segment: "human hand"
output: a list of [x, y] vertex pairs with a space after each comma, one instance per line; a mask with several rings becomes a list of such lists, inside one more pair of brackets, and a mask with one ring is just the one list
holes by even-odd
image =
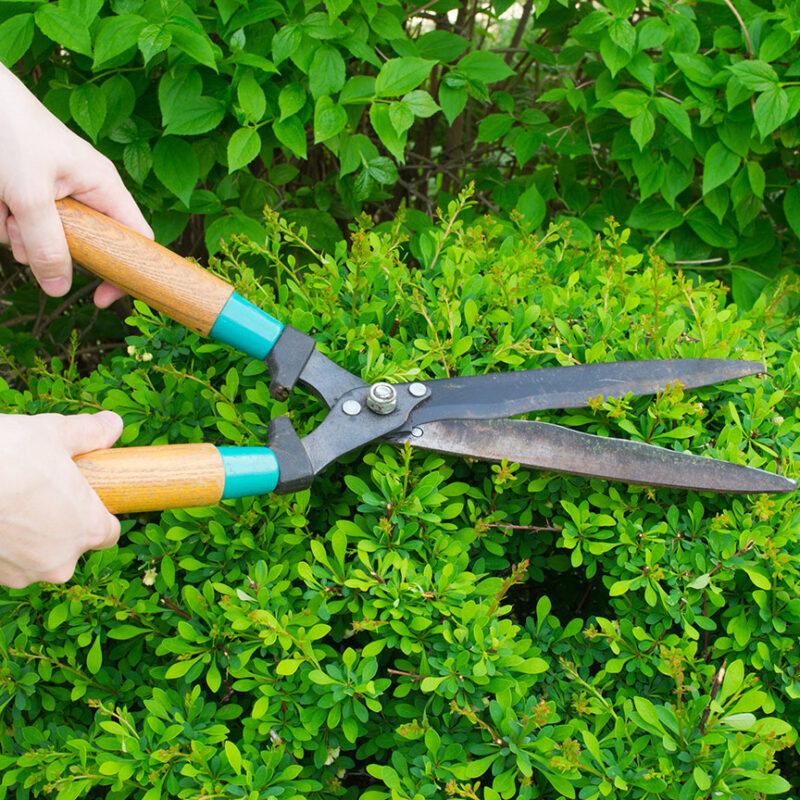
[[[15, 260], [30, 266], [42, 289], [51, 296], [62, 296], [70, 289], [72, 264], [60, 219], [54, 202], [69, 195], [151, 239], [153, 234], [112, 163], [89, 144], [71, 131], [39, 102], [10, 71], [0, 64], [0, 97], [3, 101], [3, 122], [0, 126], [0, 242], [10, 243]], [[125, 293], [105, 282], [96, 291], [94, 301], [100, 307], [105, 307]]]
[[64, 582], [72, 578], [78, 558], [86, 551], [112, 547], [119, 537], [120, 523], [107, 510], [72, 460], [74, 456], [97, 449], [110, 447], [122, 432], [122, 419], [111, 411], [104, 411], [97, 414], [69, 416], [46, 414], [34, 416], [0, 415], [0, 585], [21, 589], [35, 581]]

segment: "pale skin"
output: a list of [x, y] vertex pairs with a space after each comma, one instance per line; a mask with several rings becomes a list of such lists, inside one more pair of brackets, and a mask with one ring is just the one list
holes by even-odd
[[[90, 415], [66, 416], [51, 414], [31, 416], [0, 414], [0, 585], [21, 589], [37, 581], [64, 582], [72, 577], [78, 560], [85, 551], [113, 547], [119, 536], [120, 522], [107, 511], [71, 459], [76, 455], [112, 445], [122, 432], [122, 419], [111, 411]], [[66, 295], [71, 285], [72, 265], [60, 220], [54, 202], [69, 195], [152, 239], [153, 234], [111, 162], [65, 126], [44, 107], [11, 72], [0, 64], [0, 101], [4, 110], [0, 134], [0, 242], [10, 246], [16, 260], [29, 265], [43, 292], [55, 297]], [[95, 303], [103, 308], [124, 294], [110, 284], [103, 284], [95, 291]]]

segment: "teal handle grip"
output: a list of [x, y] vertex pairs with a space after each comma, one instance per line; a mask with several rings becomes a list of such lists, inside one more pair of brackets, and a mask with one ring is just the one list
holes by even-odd
[[283, 330], [284, 325], [234, 291], [223, 308], [210, 331], [210, 336], [243, 352], [258, 359], [264, 359], [272, 348]]
[[228, 499], [270, 493], [276, 488], [279, 478], [279, 468], [277, 458], [268, 447], [218, 447], [219, 452], [222, 458], [225, 475], [225, 481], [222, 499]]

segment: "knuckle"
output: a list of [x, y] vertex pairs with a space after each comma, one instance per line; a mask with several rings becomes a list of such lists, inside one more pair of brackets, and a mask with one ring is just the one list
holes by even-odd
[[75, 571], [76, 564], [72, 563], [59, 566], [48, 570], [42, 574], [40, 579], [45, 582], [56, 584], [65, 583], [72, 579]]
[[66, 253], [60, 250], [53, 248], [43, 248], [27, 252], [30, 266], [47, 274], [51, 274], [58, 273], [65, 266], [67, 257]]

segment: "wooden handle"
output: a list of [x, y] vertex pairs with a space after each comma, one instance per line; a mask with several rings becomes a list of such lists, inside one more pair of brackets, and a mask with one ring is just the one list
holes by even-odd
[[221, 454], [212, 444], [192, 444], [125, 448], [95, 451], [75, 457], [75, 462], [108, 509], [113, 514], [215, 505], [222, 498], [225, 482], [225, 472]]
[[166, 314], [174, 320], [203, 335], [207, 335], [234, 290], [231, 286], [205, 270], [115, 221], [75, 200], [67, 198], [56, 203], [62, 221], [70, 251], [75, 260], [93, 273]]

